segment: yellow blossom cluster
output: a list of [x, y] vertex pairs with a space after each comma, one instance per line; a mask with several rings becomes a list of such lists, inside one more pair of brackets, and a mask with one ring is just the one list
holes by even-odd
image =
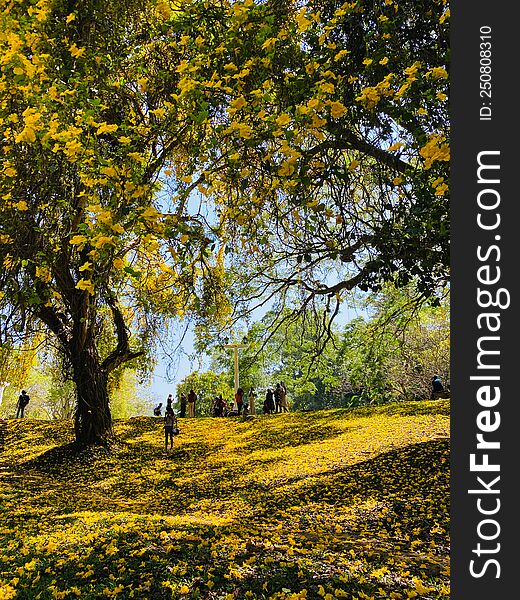
[[444, 137], [436, 134], [430, 135], [427, 143], [421, 148], [420, 153], [421, 156], [424, 160], [424, 168], [429, 169], [435, 161], [450, 161], [450, 151], [449, 146]]

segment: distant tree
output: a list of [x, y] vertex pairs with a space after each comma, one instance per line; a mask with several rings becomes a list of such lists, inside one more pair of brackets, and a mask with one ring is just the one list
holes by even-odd
[[110, 405], [112, 414], [114, 418], [127, 418], [135, 416], [150, 414], [150, 409], [153, 404], [153, 400], [150, 390], [144, 385], [140, 381], [139, 375], [135, 369], [124, 369], [121, 376], [110, 390]]
[[351, 321], [342, 333], [339, 360], [345, 367], [345, 387], [363, 402], [373, 402], [430, 398], [431, 380], [434, 374], [439, 374], [445, 383], [449, 383], [450, 369], [449, 295], [442, 298], [438, 306], [430, 306], [415, 297], [413, 290], [400, 289], [387, 285], [384, 292], [371, 298], [369, 308], [372, 316]]
[[[327, 408], [341, 402], [332, 392], [340, 383], [341, 366], [336, 359], [336, 351], [334, 347], [337, 333], [332, 330], [331, 337], [325, 336], [320, 326], [323, 316], [312, 312], [300, 313], [286, 309], [283, 314], [288, 317], [280, 327], [273, 331], [272, 326], [273, 313], [268, 312], [261, 321], [252, 324], [247, 333], [247, 345], [239, 354], [239, 368], [241, 385], [247, 391], [251, 386], [264, 392], [267, 387], [273, 387], [279, 382], [284, 382], [288, 389], [289, 400], [294, 408]], [[232, 385], [234, 370], [230, 351], [218, 345], [212, 348], [212, 363], [215, 370], [226, 374], [227, 380]]]

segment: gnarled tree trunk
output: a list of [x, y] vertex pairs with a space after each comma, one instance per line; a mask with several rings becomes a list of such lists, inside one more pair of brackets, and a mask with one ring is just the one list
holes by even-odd
[[100, 361], [95, 345], [92, 341], [89, 345], [85, 346], [81, 353], [72, 359], [73, 379], [76, 387], [77, 401], [75, 416], [75, 429], [76, 443], [81, 446], [94, 445], [106, 445], [113, 436], [112, 422], [109, 405], [108, 384], [108, 376]]

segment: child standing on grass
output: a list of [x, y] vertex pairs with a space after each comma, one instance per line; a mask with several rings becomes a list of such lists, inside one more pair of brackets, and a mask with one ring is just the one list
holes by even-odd
[[166, 411], [166, 414], [164, 420], [165, 442], [165, 450], [168, 451], [168, 439], [170, 442], [170, 449], [173, 450], [174, 438], [174, 430], [176, 427], [176, 418], [174, 413], [171, 408]]

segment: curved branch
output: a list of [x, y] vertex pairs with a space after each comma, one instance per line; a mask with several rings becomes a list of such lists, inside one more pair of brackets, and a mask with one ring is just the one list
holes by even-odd
[[113, 295], [107, 294], [107, 303], [111, 310], [116, 328], [117, 340], [117, 345], [114, 351], [109, 354], [101, 364], [101, 368], [107, 373], [115, 369], [122, 364], [143, 355], [144, 351], [132, 352], [130, 349], [128, 330], [124, 321], [123, 315]]

